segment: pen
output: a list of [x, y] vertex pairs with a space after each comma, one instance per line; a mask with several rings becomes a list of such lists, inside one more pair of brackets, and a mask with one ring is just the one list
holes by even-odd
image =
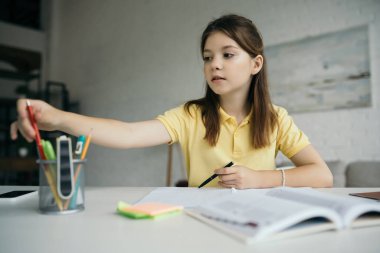
[[[36, 140], [38, 152], [40, 158], [42, 163], [42, 160], [46, 160], [46, 158], [42, 145], [41, 137], [40, 136], [39, 131], [33, 112], [30, 101], [28, 100], [26, 101], [27, 105], [27, 109], [29, 118], [34, 129], [36, 134]], [[59, 209], [62, 210], [63, 206], [61, 200], [58, 195], [57, 189], [54, 182], [54, 179], [50, 173], [46, 166], [42, 165], [44, 167], [44, 171], [47, 181], [52, 192], [55, 200]]]
[[91, 139], [92, 135], [92, 130], [93, 130], [92, 128], [85, 141], [85, 142], [81, 156], [81, 160], [85, 159], [88, 149]]
[[[218, 176], [218, 174], [214, 174], [207, 179], [200, 185], [199, 186], [198, 188], [202, 188], [203, 186], [207, 184]], [[235, 164], [232, 161], [231, 162], [224, 166], [224, 168], [233, 166]]]
[[45, 153], [44, 155], [42, 144], [40, 135], [38, 127], [34, 116], [30, 101], [28, 100], [26, 101], [27, 105], [27, 110], [29, 118], [36, 135], [36, 138], [37, 148], [40, 159], [45, 160], [46, 160]]
[[[81, 164], [78, 164], [78, 166], [75, 173], [74, 178], [75, 191], [73, 197], [70, 199], [66, 200], [65, 204], [64, 205], [64, 209], [67, 209], [71, 201], [71, 205], [69, 206], [73, 207], [75, 204], [78, 192], [79, 186], [79, 179], [78, 179], [80, 172], [81, 168]], [[91, 130], [87, 137], [86, 138], [80, 158], [83, 161], [85, 159], [88, 149], [91, 140], [92, 128]]]

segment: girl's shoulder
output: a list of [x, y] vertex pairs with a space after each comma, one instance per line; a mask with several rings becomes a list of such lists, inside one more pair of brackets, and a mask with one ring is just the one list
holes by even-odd
[[184, 104], [182, 106], [185, 110], [189, 110], [191, 112], [198, 113], [202, 110], [201, 109], [200, 105], [194, 104], [195, 103], [191, 104], [188, 104], [190, 105]]
[[274, 109], [277, 114], [277, 117], [280, 118], [285, 116], [288, 115], [288, 111], [283, 107], [273, 104], [272, 105]]
[[193, 116], [197, 117], [202, 115], [202, 110], [200, 105], [193, 103], [185, 103], [187, 104], [183, 104], [181, 107], [184, 113], [188, 114], [186, 115], [188, 116], [195, 117]]
[[201, 110], [199, 106], [195, 104], [185, 105], [187, 104], [182, 104], [182, 105], [172, 108], [165, 112], [164, 115], [175, 115], [178, 117], [184, 118], [195, 117], [201, 115]]

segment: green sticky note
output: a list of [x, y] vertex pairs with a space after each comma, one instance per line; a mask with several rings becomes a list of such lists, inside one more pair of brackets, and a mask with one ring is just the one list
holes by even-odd
[[182, 210], [175, 210], [177, 211], [173, 211], [161, 214], [160, 215], [150, 216], [149, 219], [154, 219], [156, 220], [163, 219], [177, 215], [181, 214], [182, 212]]

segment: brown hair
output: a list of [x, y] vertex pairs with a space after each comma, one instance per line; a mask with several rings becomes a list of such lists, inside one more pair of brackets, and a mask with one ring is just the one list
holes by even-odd
[[[201, 54], [203, 52], [207, 38], [214, 32], [222, 32], [233, 40], [253, 58], [261, 54], [264, 60], [262, 68], [257, 74], [253, 76], [250, 86], [247, 102], [251, 110], [250, 127], [251, 143], [253, 148], [262, 148], [270, 145], [270, 136], [273, 132], [277, 123], [277, 115], [270, 100], [266, 70], [266, 61], [264, 55], [264, 47], [261, 34], [251, 20], [240, 16], [231, 14], [223, 16], [209, 23], [202, 35], [201, 42]], [[203, 122], [206, 129], [206, 133], [204, 137], [211, 146], [215, 146], [220, 135], [219, 95], [215, 94], [207, 84], [205, 97], [198, 99], [189, 101], [185, 104], [185, 108], [190, 114], [190, 106], [194, 104], [198, 106], [201, 110]]]

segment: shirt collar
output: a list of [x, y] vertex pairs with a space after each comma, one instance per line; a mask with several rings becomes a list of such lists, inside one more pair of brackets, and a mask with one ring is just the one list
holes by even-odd
[[[221, 122], [224, 122], [228, 120], [235, 120], [234, 117], [233, 117], [225, 112], [222, 107], [219, 107], [219, 111], [221, 118]], [[252, 113], [252, 109], [251, 111], [243, 120], [241, 124], [241, 125], [246, 124], [250, 122], [250, 120]]]

